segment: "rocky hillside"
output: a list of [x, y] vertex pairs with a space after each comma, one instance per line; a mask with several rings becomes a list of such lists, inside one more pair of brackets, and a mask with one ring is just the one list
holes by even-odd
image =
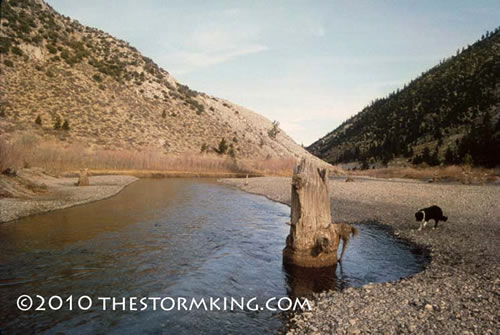
[[84, 26], [77, 21], [59, 14], [41, 0], [3, 0], [0, 29], [0, 132], [9, 139], [26, 132], [43, 140], [56, 140], [65, 143], [77, 143], [103, 149], [136, 149], [149, 148], [160, 149], [166, 153], [193, 153], [217, 151], [221, 150], [233, 156], [251, 158], [282, 157], [297, 157], [309, 154], [269, 120], [249, 110], [228, 101], [197, 92], [178, 82], [166, 71], [126, 42], [115, 38], [100, 30]]
[[375, 100], [372, 104], [328, 134], [311, 145], [308, 149], [311, 153], [332, 163], [349, 162], [356, 161], [365, 168], [374, 165], [386, 164], [392, 160], [411, 162], [418, 164], [424, 162], [430, 165], [462, 163], [472, 163], [485, 166], [500, 165], [500, 74], [500, 31], [498, 27], [494, 32], [488, 32], [472, 45], [457, 51], [456, 55], [444, 60], [440, 63], [397, 91], [384, 98]]

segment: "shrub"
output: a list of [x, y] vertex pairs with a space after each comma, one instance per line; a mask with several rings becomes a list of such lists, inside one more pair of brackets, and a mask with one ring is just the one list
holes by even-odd
[[61, 128], [61, 119], [58, 115], [56, 118], [56, 120], [54, 124], [54, 130], [60, 130]]
[[208, 152], [208, 145], [205, 143], [203, 143], [200, 150], [200, 153], [204, 153]]
[[13, 67], [14, 65], [12, 61], [7, 59], [5, 59], [4, 62], [5, 65], [9, 67]]
[[231, 143], [229, 146], [228, 154], [231, 158], [235, 159], [236, 158], [236, 154], [235, 149], [233, 144]]
[[42, 120], [40, 115], [38, 115], [35, 121], [36, 124], [38, 125], [42, 125]]
[[222, 138], [217, 148], [214, 148], [214, 151], [221, 155], [225, 154], [227, 151], [228, 150], [228, 146], [225, 140], [225, 138]]
[[69, 131], [70, 129], [69, 121], [66, 119], [65, 118], [63, 125], [62, 124], [62, 129], [66, 131]]
[[166, 118], [166, 112], [164, 109], [162, 113], [162, 118]]
[[450, 165], [454, 164], [456, 159], [455, 160], [455, 155], [450, 147], [448, 147], [445, 154], [444, 162], [446, 165]]
[[58, 50], [57, 50], [56, 46], [55, 46], [51, 44], [47, 44], [47, 48], [49, 52], [49, 53], [54, 54], [56, 54]]
[[19, 47], [15, 46], [11, 48], [11, 51], [15, 54], [19, 56], [22, 56], [23, 54], [23, 52]]
[[365, 158], [362, 162], [360, 169], [362, 170], [366, 170], [369, 169], [369, 165], [366, 159]]
[[65, 60], [68, 60], [70, 56], [69, 52], [67, 51], [69, 50], [63, 49], [60, 54], [60, 57]]
[[102, 77], [98, 74], [97, 73], [92, 76], [92, 77], [95, 81], [100, 82], [102, 82]]
[[5, 37], [0, 37], [0, 54], [3, 53], [7, 54], [9, 51], [11, 45], [11, 41], [9, 38]]
[[279, 122], [275, 120], [272, 124], [272, 128], [268, 130], [268, 136], [273, 139], [275, 139], [277, 134], [279, 133]]
[[464, 165], [469, 167], [473, 165], [473, 159], [471, 154], [469, 153], [465, 154], [465, 155], [463, 159], [463, 163]]

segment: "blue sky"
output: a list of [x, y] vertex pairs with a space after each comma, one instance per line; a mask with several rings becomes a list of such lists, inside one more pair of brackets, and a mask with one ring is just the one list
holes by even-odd
[[282, 128], [300, 144], [308, 145], [359, 111], [372, 100], [386, 95], [434, 65], [441, 59], [454, 54], [458, 48], [474, 42], [487, 30], [494, 30], [500, 23], [500, 1], [437, 1], [332, 1], [236, 1], [84, 0], [49, 0], [48, 4], [61, 13], [127, 41], [168, 71], [178, 80], [196, 90], [227, 99], [251, 109], [271, 119], [280, 121]]

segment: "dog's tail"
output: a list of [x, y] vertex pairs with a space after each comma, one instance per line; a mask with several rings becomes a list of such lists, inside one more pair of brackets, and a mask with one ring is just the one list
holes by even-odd
[[353, 237], [358, 235], [359, 233], [358, 229], [355, 227], [351, 226], [351, 233]]
[[442, 216], [441, 219], [442, 220], [445, 222], [447, 221], [448, 217], [446, 216]]

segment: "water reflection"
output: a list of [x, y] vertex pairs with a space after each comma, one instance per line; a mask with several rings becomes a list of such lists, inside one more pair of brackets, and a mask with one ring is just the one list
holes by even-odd
[[337, 265], [323, 268], [308, 268], [295, 266], [290, 264], [282, 265], [286, 274], [288, 288], [287, 293], [291, 298], [304, 297], [312, 297], [312, 293], [318, 293], [323, 291], [336, 290], [337, 288], [337, 277], [336, 273], [337, 269]]

